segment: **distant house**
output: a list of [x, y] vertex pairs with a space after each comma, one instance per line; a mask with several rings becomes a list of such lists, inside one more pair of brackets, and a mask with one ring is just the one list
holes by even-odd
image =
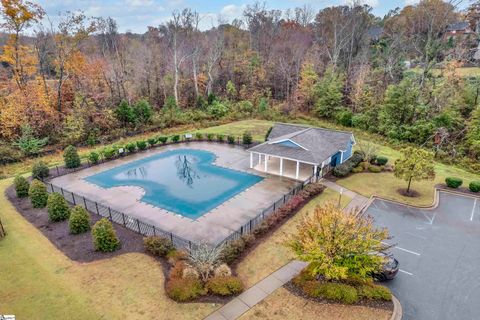
[[473, 34], [474, 32], [470, 27], [470, 26], [469, 22], [461, 21], [463, 22], [458, 22], [448, 25], [445, 34], [446, 37], [455, 37]]
[[383, 35], [385, 29], [379, 26], [372, 26], [367, 32], [367, 34], [371, 41], [374, 42], [380, 40]]
[[290, 124], [276, 123], [273, 127], [265, 142], [249, 149], [250, 155], [250, 168], [267, 173], [293, 178], [299, 180], [303, 180], [315, 174], [319, 176], [324, 174], [334, 167], [344, 162], [352, 156], [352, 149], [356, 142], [351, 132], [333, 130], [321, 128]]

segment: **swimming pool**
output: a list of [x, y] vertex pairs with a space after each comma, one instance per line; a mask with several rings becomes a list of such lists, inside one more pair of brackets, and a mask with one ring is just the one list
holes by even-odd
[[145, 193], [141, 200], [154, 206], [159, 207], [192, 219], [198, 218], [232, 197], [264, 179], [255, 175], [213, 165], [216, 157], [214, 153], [202, 150], [192, 149], [179, 149], [165, 152], [119, 166], [85, 178], [89, 182], [104, 188], [109, 188], [121, 186], [138, 186], [144, 189]]

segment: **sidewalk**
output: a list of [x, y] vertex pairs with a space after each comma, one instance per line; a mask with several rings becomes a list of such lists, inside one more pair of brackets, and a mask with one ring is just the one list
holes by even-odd
[[320, 180], [320, 183], [333, 190], [340, 193], [341, 192], [348, 197], [352, 199], [348, 205], [345, 208], [346, 211], [351, 210], [355, 208], [360, 208], [364, 206], [369, 200], [368, 198], [348, 189], [345, 188], [331, 181], [324, 178]]
[[207, 320], [231, 320], [239, 318], [244, 313], [263, 300], [269, 295], [289, 281], [298, 274], [301, 270], [307, 266], [307, 262], [298, 261], [294, 260], [282, 267], [265, 278], [244, 292], [216, 311], [204, 319]]

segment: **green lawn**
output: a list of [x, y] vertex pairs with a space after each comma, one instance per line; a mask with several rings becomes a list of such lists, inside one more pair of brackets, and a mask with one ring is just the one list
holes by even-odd
[[8, 235], [0, 241], [0, 314], [15, 314], [18, 319], [201, 319], [220, 306], [212, 303], [194, 303], [178, 304], [167, 298], [164, 292], [164, 277], [161, 265], [155, 260], [145, 254], [135, 253], [125, 254], [114, 258], [83, 264], [71, 261], [53, 246], [53, 244], [15, 210], [4, 196], [5, 189], [12, 181], [9, 179], [0, 181], [0, 197], [1, 217]]

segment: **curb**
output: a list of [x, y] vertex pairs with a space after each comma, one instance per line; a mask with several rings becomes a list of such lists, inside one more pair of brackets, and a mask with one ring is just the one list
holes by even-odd
[[391, 315], [390, 320], [401, 320], [403, 315], [403, 312], [401, 304], [399, 300], [392, 294], [392, 301], [394, 305], [394, 308], [392, 316]]

